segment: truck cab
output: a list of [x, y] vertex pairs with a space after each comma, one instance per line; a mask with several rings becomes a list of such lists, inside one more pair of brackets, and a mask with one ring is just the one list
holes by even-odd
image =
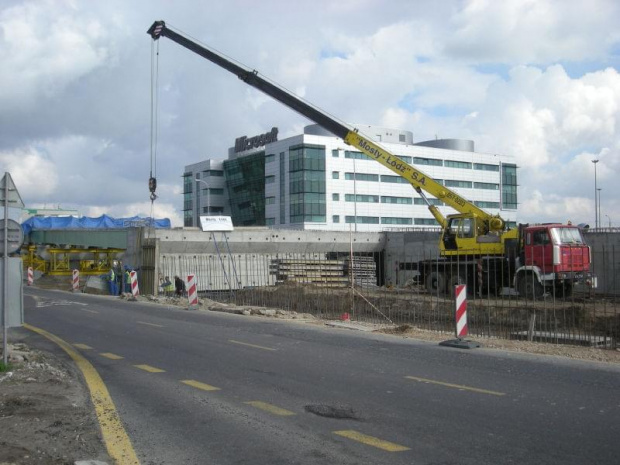
[[515, 275], [515, 286], [522, 296], [537, 298], [547, 292], [562, 296], [567, 296], [571, 294], [574, 284], [584, 282], [591, 278], [591, 248], [586, 244], [580, 229], [576, 226], [559, 224], [541, 224], [539, 225], [522, 225], [520, 232], [520, 252], [516, 266]]

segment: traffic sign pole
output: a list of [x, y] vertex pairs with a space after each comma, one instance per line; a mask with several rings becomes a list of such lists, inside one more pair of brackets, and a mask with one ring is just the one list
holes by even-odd
[[[23, 208], [24, 204], [11, 177], [9, 172], [5, 172], [4, 176], [0, 181], [0, 202], [4, 207], [4, 217], [2, 229], [3, 231], [2, 251], [3, 257], [3, 281], [2, 285], [3, 303], [2, 319], [3, 327], [3, 360], [4, 366], [8, 365], [8, 328], [9, 324], [8, 320], [9, 316], [8, 302], [9, 280], [9, 244], [9, 203], [12, 207]], [[11, 244], [16, 246], [16, 250], [20, 248], [23, 241], [23, 235], [22, 239], [18, 240], [19, 244]]]
[[7, 342], [8, 334], [8, 210], [8, 201], [9, 183], [7, 177], [8, 173], [5, 174], [4, 193], [4, 226], [3, 249], [3, 267], [4, 273], [3, 278], [3, 359], [4, 367], [6, 368], [8, 364], [8, 340]]

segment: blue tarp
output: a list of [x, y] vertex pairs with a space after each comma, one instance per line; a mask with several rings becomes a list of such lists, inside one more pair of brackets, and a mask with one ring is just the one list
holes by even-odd
[[34, 229], [58, 230], [61, 229], [119, 229], [132, 227], [149, 226], [159, 229], [167, 229], [171, 228], [171, 223], [168, 218], [162, 219], [154, 219], [136, 216], [128, 218], [114, 218], [103, 214], [102, 216], [97, 218], [85, 217], [32, 217], [21, 224], [25, 235], [29, 234]]

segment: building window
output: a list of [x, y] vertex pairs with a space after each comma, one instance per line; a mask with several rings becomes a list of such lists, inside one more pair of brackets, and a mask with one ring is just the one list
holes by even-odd
[[347, 202], [351, 202], [374, 203], [379, 203], [379, 196], [374, 195], [370, 195], [358, 194], [357, 195], [351, 194], [345, 194], [345, 201]]
[[381, 182], [390, 183], [394, 183], [409, 184], [409, 182], [404, 178], [399, 176], [389, 175], [381, 175]]
[[397, 155], [401, 160], [408, 164], [411, 164], [412, 162], [412, 157], [408, 156], [401, 155]]
[[276, 199], [275, 196], [265, 197], [265, 204], [268, 205], [275, 204]]
[[339, 193], [333, 193], [332, 196], [332, 200], [334, 201], [338, 201], [340, 200], [339, 195]]
[[446, 167], [464, 169], [472, 169], [472, 163], [466, 162], [449, 160], [445, 160], [444, 165]]
[[486, 164], [478, 163], [474, 163], [473, 167], [475, 171], [476, 170], [488, 171], [499, 172], [499, 165]]
[[379, 224], [379, 217], [360, 216], [354, 217], [356, 216], [345, 216], [345, 222], [347, 223], [368, 224]]
[[472, 182], [468, 181], [454, 180], [445, 180], [445, 185], [446, 187], [465, 188], [472, 188]]
[[369, 156], [361, 152], [355, 151], [345, 151], [345, 158], [348, 159], [353, 159], [370, 160]]
[[275, 154], [269, 154], [265, 156], [265, 164], [270, 163], [275, 161]]
[[437, 221], [433, 218], [414, 218], [414, 225], [419, 225], [438, 226], [438, 225]]
[[337, 149], [333, 149], [335, 150], [332, 150], [332, 157], [337, 158], [339, 157], [339, 151]]
[[286, 161], [285, 152], [279, 152], [279, 180], [280, 202], [280, 224], [286, 224], [286, 191], [285, 193], [286, 183], [285, 163]]
[[275, 224], [275, 218], [273, 217], [268, 217], [270, 218], [266, 218], [265, 221], [266, 226], [276, 225]]
[[478, 189], [493, 190], [499, 190], [499, 184], [494, 183], [490, 183], [474, 182], [474, 188]]
[[[434, 198], [431, 198], [427, 197], [428, 200], [431, 205], [438, 206], [443, 206], [444, 204], [443, 202], [438, 199]], [[423, 198], [414, 198], [414, 205], [422, 205], [426, 206], [427, 205]]]
[[479, 207], [482, 208], [498, 209], [500, 208], [500, 204], [499, 202], [481, 201], [474, 201], [474, 204]]
[[326, 203], [325, 194], [326, 190], [325, 169], [325, 146], [307, 144], [289, 148], [289, 199], [290, 223], [317, 222], [326, 222]]
[[333, 215], [332, 218], [332, 222], [335, 223], [340, 223], [340, 216], [338, 215]]
[[265, 184], [271, 184], [275, 183], [275, 175], [265, 176]]
[[412, 198], [410, 197], [401, 197], [385, 196], [381, 196], [381, 203], [398, 204], [412, 204]]
[[414, 165], [418, 165], [439, 166], [443, 166], [443, 160], [439, 159], [426, 158], [420, 157], [414, 157], [413, 161]]
[[339, 172], [337, 171], [333, 171], [332, 174], [332, 179], [339, 179]]
[[379, 180], [379, 175], [375, 174], [361, 173], [345, 173], [345, 179], [348, 180], [367, 181], [378, 182]]
[[194, 226], [193, 223], [193, 214], [191, 210], [188, 210], [184, 211], [184, 226], [189, 227]]
[[224, 172], [221, 170], [204, 170], [203, 173], [203, 177], [209, 177], [207, 176], [218, 177], [222, 177], [224, 176]]
[[[208, 190], [210, 195], [224, 195], [224, 189], [222, 188], [209, 188]], [[204, 189], [203, 192], [207, 191], [207, 189]]]
[[517, 166], [513, 164], [501, 164], [502, 172], [502, 209], [517, 209], [518, 202], [517, 197]]
[[381, 223], [384, 224], [409, 225], [412, 225], [412, 220], [411, 218], [389, 217], [382, 217], [381, 219]]

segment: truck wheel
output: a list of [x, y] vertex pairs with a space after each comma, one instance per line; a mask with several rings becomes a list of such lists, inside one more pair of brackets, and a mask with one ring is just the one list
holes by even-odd
[[425, 283], [427, 291], [432, 294], [443, 294], [446, 288], [445, 285], [445, 276], [442, 272], [434, 271], [430, 272], [426, 279], [426, 283]]
[[537, 299], [543, 296], [544, 292], [543, 286], [540, 283], [537, 278], [531, 275], [526, 275], [520, 277], [517, 285], [520, 296], [526, 298], [533, 299]]

